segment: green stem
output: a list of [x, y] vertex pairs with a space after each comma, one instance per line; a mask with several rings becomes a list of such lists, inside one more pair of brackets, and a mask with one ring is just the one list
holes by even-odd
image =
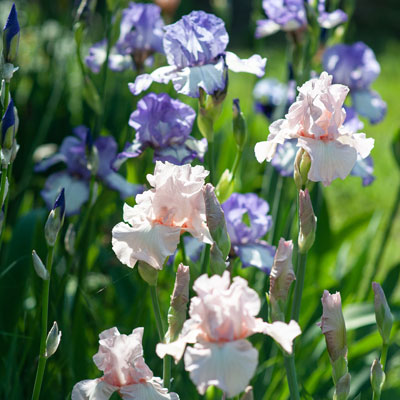
[[277, 226], [279, 209], [282, 195], [283, 179], [282, 175], [279, 174], [277, 180], [272, 207], [272, 226], [268, 236], [269, 242], [271, 244], [275, 243], [276, 229]]
[[48, 251], [46, 264], [46, 268], [49, 274], [49, 279], [44, 281], [43, 285], [42, 300], [42, 318], [41, 337], [40, 346], [39, 361], [35, 380], [33, 393], [32, 400], [38, 400], [40, 395], [41, 387], [43, 379], [46, 362], [45, 351], [46, 353], [46, 341], [48, 330], [47, 331], [48, 319], [49, 293], [51, 272], [54, 252], [54, 246], [49, 246]]
[[3, 117], [7, 109], [9, 101], [9, 91], [10, 83], [9, 81], [5, 81], [5, 93], [4, 98], [3, 113], [2, 115]]
[[292, 318], [296, 321], [300, 320], [299, 319], [301, 302], [304, 283], [307, 254], [308, 253], [302, 253], [298, 252], [298, 264], [296, 274], [296, 280], [295, 291], [292, 306]]
[[213, 141], [209, 141], [208, 143], [207, 160], [208, 168], [210, 172], [210, 176], [209, 174], [210, 179], [210, 183], [214, 184], [215, 169], [214, 162], [214, 145]]
[[210, 247], [212, 247], [208, 244], [206, 244], [205, 248], [204, 252], [205, 251], [201, 268], [201, 275], [205, 274], [206, 273], [208, 274], [209, 269], [210, 255]]
[[[156, 321], [156, 324], [160, 342], [164, 342], [164, 333], [166, 330], [161, 315], [157, 293], [157, 286], [150, 286], [150, 290], [153, 309]], [[169, 390], [171, 377], [171, 356], [165, 356], [163, 360], [163, 386]]]
[[232, 167], [232, 171], [233, 179], [236, 173], [242, 156], [243, 150], [238, 149], [236, 153], [235, 159]]
[[373, 393], [372, 400], [380, 400], [380, 398], [381, 392], [377, 392], [373, 391]]
[[2, 166], [1, 171], [1, 177], [0, 190], [0, 194], [1, 208], [3, 205], [3, 199], [5, 192], [6, 180], [8, 173], [8, 166]]
[[388, 349], [389, 345], [387, 343], [383, 343], [382, 348], [381, 356], [380, 360], [382, 367], [383, 371], [385, 371], [386, 364], [387, 358]]
[[182, 255], [182, 262], [184, 265], [188, 265], [188, 261], [186, 255], [184, 239], [183, 235], [181, 235], [180, 238], [180, 247]]
[[[6, 225], [6, 222], [8, 210], [9, 197], [11, 196], [7, 195], [5, 200], [4, 207], [4, 213], [2, 226], [0, 230], [0, 255], [3, 241], [3, 237]], [[12, 169], [12, 165], [11, 163], [8, 169], [8, 172], [7, 177], [8, 175], [8, 179], [9, 185], [11, 181]]]
[[296, 373], [294, 358], [294, 354], [290, 355], [285, 354], [284, 357], [284, 363], [286, 371], [291, 400], [300, 400], [299, 392]]

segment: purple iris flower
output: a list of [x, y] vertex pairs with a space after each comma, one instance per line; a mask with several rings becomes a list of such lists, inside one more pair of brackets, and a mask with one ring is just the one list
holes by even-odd
[[253, 94], [255, 101], [255, 110], [262, 113], [272, 122], [277, 119], [282, 117], [288, 110], [290, 106], [294, 101], [296, 96], [296, 84], [294, 80], [289, 80], [288, 84], [286, 85], [274, 78], [266, 78], [257, 82], [253, 90]]
[[[157, 5], [151, 4], [134, 3], [130, 2], [128, 8], [123, 10], [120, 28], [120, 35], [115, 45], [111, 48], [109, 58], [109, 68], [115, 71], [121, 71], [135, 66], [139, 71], [146, 65], [152, 62], [151, 55], [156, 52], [163, 53], [163, 48], [162, 43], [164, 23], [161, 16], [161, 9]], [[88, 66], [94, 73], [98, 73], [106, 59], [107, 42], [105, 39], [93, 45], [89, 50], [89, 54], [85, 60]]]
[[[184, 244], [185, 248], [186, 258], [194, 263], [200, 261], [201, 255], [206, 244], [202, 242], [190, 235], [183, 236]], [[178, 249], [177, 249], [173, 255], [168, 258], [167, 265], [172, 266], [174, 263], [175, 259]]]
[[[256, 38], [260, 38], [268, 36], [281, 30], [286, 32], [299, 30], [307, 27], [307, 20], [306, 9], [304, 0], [263, 0], [263, 8], [268, 19], [261, 20], [257, 21], [257, 26], [255, 34]], [[325, 0], [319, 0], [317, 7], [319, 15], [317, 19], [321, 27], [327, 29], [332, 28], [346, 21], [348, 16], [341, 10], [336, 10], [331, 13], [326, 12], [325, 7]]]
[[196, 114], [192, 108], [178, 100], [173, 99], [165, 93], [161, 94], [149, 93], [138, 102], [137, 109], [130, 115], [129, 125], [136, 130], [136, 136], [133, 143], [127, 143], [123, 152], [118, 155], [113, 163], [113, 168], [118, 169], [121, 164], [129, 158], [137, 157], [148, 147], [154, 148], [154, 161], [168, 161], [174, 164], [181, 165], [192, 161], [197, 158], [203, 161], [204, 155], [207, 149], [207, 139], [197, 140], [190, 136]]
[[261, 78], [264, 74], [266, 59], [262, 59], [259, 55], [254, 55], [248, 59], [241, 59], [233, 53], [225, 51], [229, 41], [229, 37], [226, 31], [224, 22], [213, 14], [209, 14], [202, 11], [193, 11], [175, 23], [165, 27], [165, 32], [163, 40], [163, 46], [169, 66], [159, 68], [150, 74], [144, 74], [137, 77], [134, 83], [128, 84], [131, 92], [136, 95], [148, 89], [153, 82], [166, 83], [172, 81], [176, 91], [191, 97], [199, 97], [200, 86], [206, 93], [211, 95], [226, 88], [226, 68], [236, 72], [246, 72], [254, 74]]
[[371, 123], [378, 123], [383, 119], [386, 113], [387, 106], [378, 93], [372, 90], [370, 86], [380, 74], [380, 66], [376, 59], [374, 52], [364, 42], [357, 42], [351, 45], [339, 44], [331, 47], [326, 50], [323, 57], [323, 67], [328, 73], [333, 75], [333, 82], [343, 84], [349, 87], [353, 105], [357, 113], [369, 119]]
[[233, 193], [226, 202], [222, 203], [222, 208], [225, 214], [227, 228], [233, 249], [242, 261], [243, 267], [255, 266], [268, 274], [272, 266], [275, 253], [275, 247], [260, 239], [268, 232], [272, 225], [272, 218], [268, 215], [269, 207], [268, 203], [253, 193], [241, 194], [237, 193]]
[[[66, 206], [66, 216], [77, 214], [82, 206], [89, 198], [89, 185], [91, 173], [88, 167], [88, 147], [90, 131], [84, 126], [80, 126], [74, 129], [75, 136], [69, 136], [64, 139], [58, 152], [35, 165], [35, 172], [42, 172], [54, 165], [60, 162], [65, 163], [67, 168], [62, 171], [51, 174], [46, 181], [44, 189], [41, 192], [42, 196], [45, 201], [48, 208], [51, 209], [55, 199], [61, 188], [65, 188]], [[128, 182], [120, 175], [115, 172], [111, 169], [111, 161], [115, 158], [117, 151], [117, 145], [113, 137], [105, 136], [97, 138], [92, 145], [97, 150], [98, 162], [96, 177], [112, 190], [118, 191], [122, 199], [139, 194], [143, 189], [141, 185], [135, 185]]]

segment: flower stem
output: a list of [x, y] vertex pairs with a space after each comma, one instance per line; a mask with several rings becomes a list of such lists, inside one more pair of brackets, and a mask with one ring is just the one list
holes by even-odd
[[286, 354], [284, 354], [284, 363], [287, 375], [288, 384], [289, 386], [290, 396], [291, 400], [300, 400], [299, 392], [296, 373], [294, 358], [294, 354], [290, 355]]
[[[161, 317], [161, 313], [157, 293], [157, 286], [150, 285], [150, 290], [153, 309], [156, 321], [157, 329], [159, 337], [160, 342], [164, 342], [164, 332], [166, 331], [165, 326]], [[163, 386], [169, 390], [171, 377], [171, 356], [165, 356], [163, 360]]]
[[209, 269], [210, 255], [210, 245], [208, 244], [206, 244], [205, 249], [203, 260], [201, 268], [201, 275], [205, 274], [206, 273], [208, 274]]
[[305, 272], [306, 265], [307, 253], [302, 253], [298, 252], [298, 264], [296, 274], [296, 281], [295, 290], [292, 307], [292, 317], [295, 321], [299, 320], [301, 301], [303, 288], [304, 284]]
[[2, 115], [3, 117], [7, 109], [9, 101], [9, 92], [10, 82], [6, 80], [5, 83], [5, 91], [4, 98], [3, 113]]
[[188, 265], [188, 261], [186, 256], [185, 245], [184, 240], [182, 234], [180, 237], [180, 246], [182, 258], [182, 262], [184, 265]]
[[382, 367], [383, 371], [385, 371], [386, 363], [387, 359], [388, 347], [389, 347], [388, 343], [383, 343], [382, 348], [381, 356], [380, 360]]
[[0, 252], [2, 245], [3, 233], [5, 229], [6, 223], [6, 212], [8, 207], [8, 203], [5, 198], [3, 203], [3, 199], [5, 192], [6, 181], [8, 173], [8, 167], [2, 166], [1, 173], [0, 194], [0, 203], [1, 201], [0, 208], [4, 207], [3, 206], [3, 204], [5, 204], [4, 211], [4, 213], [2, 225], [0, 229]]
[[46, 268], [49, 274], [49, 278], [43, 282], [42, 303], [42, 321], [41, 334], [40, 347], [39, 360], [34, 386], [32, 400], [38, 400], [40, 395], [41, 387], [43, 379], [46, 362], [45, 351], [46, 353], [46, 344], [48, 317], [49, 295], [50, 281], [54, 250], [54, 246], [49, 246], [48, 251], [46, 264]]
[[242, 156], [243, 150], [238, 149], [236, 153], [236, 154], [232, 168], [232, 172], [233, 178], [234, 178], [238, 168]]
[[214, 161], [214, 143], [213, 141], [209, 141], [208, 144], [207, 159], [207, 166], [210, 172], [210, 176], [209, 174], [210, 179], [210, 183], [214, 184], [214, 179], [215, 173], [214, 168], [215, 170]]

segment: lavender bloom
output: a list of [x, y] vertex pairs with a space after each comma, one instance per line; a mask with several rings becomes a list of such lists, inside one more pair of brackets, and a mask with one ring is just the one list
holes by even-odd
[[[51, 174], [46, 181], [45, 186], [41, 193], [49, 209], [51, 208], [57, 195], [61, 188], [65, 188], [66, 206], [66, 215], [69, 216], [78, 213], [81, 207], [89, 198], [89, 184], [91, 173], [88, 168], [87, 143], [88, 135], [90, 135], [89, 129], [81, 125], [73, 130], [76, 137], [72, 136], [66, 137], [63, 141], [58, 152], [35, 165], [35, 172], [42, 172], [46, 170], [57, 163], [62, 162], [66, 164], [66, 170]], [[128, 182], [121, 176], [113, 171], [110, 166], [111, 162], [115, 157], [117, 150], [117, 145], [114, 138], [102, 136], [95, 140], [93, 144], [97, 151], [98, 155], [99, 163], [96, 175], [98, 179], [111, 189], [118, 191], [122, 199], [135, 195], [141, 191], [141, 186], [132, 184]]]
[[272, 266], [276, 248], [259, 239], [265, 235], [272, 225], [272, 217], [267, 215], [269, 208], [268, 203], [253, 193], [241, 194], [237, 193], [233, 193], [226, 202], [221, 205], [225, 215], [228, 233], [230, 237], [233, 249], [242, 261], [243, 267], [254, 266], [260, 269], [268, 274]]
[[[187, 235], [183, 237], [185, 249], [186, 257], [194, 263], [200, 261], [201, 255], [206, 244], [202, 242], [190, 235]], [[168, 258], [167, 265], [172, 266], [174, 263], [178, 250], [178, 248], [173, 255]]]
[[157, 5], [136, 3], [131, 2], [127, 8], [123, 10], [120, 28], [120, 36], [115, 46], [120, 54], [128, 55], [132, 54], [136, 60], [136, 58], [142, 62], [150, 55], [155, 52], [163, 53], [163, 48], [162, 44], [164, 23], [161, 16], [161, 9]]
[[287, 112], [291, 104], [295, 101], [296, 95], [296, 82], [292, 79], [290, 79], [287, 85], [280, 82], [274, 78], [267, 78], [258, 81], [253, 90], [253, 95], [256, 101], [255, 106], [255, 110], [262, 113], [272, 122], [280, 117]]
[[[103, 38], [103, 40], [94, 44], [89, 50], [89, 54], [85, 59], [86, 65], [90, 68], [93, 73], [99, 73], [101, 68], [104, 63], [106, 59], [107, 51], [107, 40]], [[129, 55], [123, 55], [118, 53], [114, 46], [110, 51], [108, 63], [108, 67], [113, 71], [120, 72], [124, 70], [129, 68], [133, 68], [133, 64], [132, 59]]]
[[378, 123], [383, 119], [386, 113], [386, 104], [378, 94], [370, 88], [371, 85], [379, 75], [380, 71], [380, 66], [372, 50], [367, 45], [362, 42], [357, 42], [352, 45], [339, 44], [331, 47], [326, 50], [323, 57], [323, 64], [324, 68], [328, 73], [333, 75], [333, 82], [343, 84], [349, 87], [353, 105], [357, 113], [369, 119], [371, 123]]
[[[120, 28], [120, 35], [115, 45], [110, 49], [109, 62], [108, 66], [111, 70], [120, 71], [134, 67], [133, 62], [139, 71], [147, 64], [152, 61], [150, 56], [155, 52], [163, 53], [162, 42], [164, 23], [160, 14], [161, 10], [158, 6], [151, 4], [132, 3], [132, 1], [127, 8], [123, 10]], [[107, 41], [105, 39], [93, 45], [89, 50], [89, 54], [84, 61], [94, 73], [98, 73], [106, 58]]]
[[293, 177], [294, 169], [294, 164], [298, 148], [296, 145], [297, 143], [296, 139], [292, 139], [285, 141], [285, 143], [278, 145], [274, 156], [271, 161], [271, 163], [276, 170], [284, 177]]
[[228, 68], [235, 72], [246, 72], [254, 74], [260, 77], [264, 75], [266, 59], [262, 59], [259, 55], [254, 55], [248, 59], [242, 60], [233, 53], [225, 51], [229, 38], [224, 23], [220, 18], [202, 11], [193, 11], [174, 24], [166, 26], [163, 41], [163, 46], [169, 65], [158, 69], [149, 74], [144, 74], [137, 77], [134, 83], [128, 84], [131, 92], [136, 95], [148, 89], [153, 82], [166, 83], [172, 80], [175, 90], [180, 93], [193, 97], [199, 97], [200, 86], [206, 93], [211, 95], [219, 91], [223, 91], [226, 86], [226, 69]]
[[7, 63], [13, 63], [15, 60], [18, 52], [20, 33], [20, 28], [17, 15], [15, 4], [13, 4], [5, 25], [3, 29], [3, 54], [4, 58]]
[[[263, 0], [263, 8], [268, 19], [261, 20], [257, 21], [257, 26], [255, 34], [256, 39], [268, 36], [281, 30], [286, 32], [299, 30], [306, 28], [307, 24], [306, 7], [305, 9], [304, 0]], [[321, 27], [327, 29], [332, 28], [347, 20], [347, 15], [341, 10], [336, 10], [331, 13], [325, 12], [325, 0], [319, 0], [318, 5], [318, 9], [319, 15], [317, 19]]]
[[154, 155], [154, 161], [168, 161], [174, 164], [180, 165], [191, 162], [196, 157], [202, 160], [207, 149], [207, 142], [205, 139], [198, 141], [193, 138], [190, 135], [196, 115], [195, 111], [189, 106], [177, 100], [173, 99], [166, 94], [160, 94], [150, 93], [141, 99], [138, 103], [137, 108], [130, 116], [129, 125], [136, 130], [136, 136], [133, 143], [127, 143], [123, 152], [118, 154], [112, 166], [116, 169], [127, 159], [139, 156], [147, 147], [151, 147], [155, 150]]

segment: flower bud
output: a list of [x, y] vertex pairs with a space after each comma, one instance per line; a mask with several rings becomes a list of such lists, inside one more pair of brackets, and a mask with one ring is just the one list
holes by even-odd
[[57, 322], [54, 322], [52, 327], [49, 332], [46, 340], [46, 344], [45, 357], [48, 358], [52, 356], [56, 351], [59, 345], [61, 339], [61, 335], [62, 333], [58, 328]]
[[388, 344], [390, 339], [390, 335], [392, 327], [393, 322], [393, 318], [383, 290], [379, 283], [373, 282], [372, 285], [374, 293], [374, 301], [375, 315], [378, 328], [384, 344]]
[[374, 393], [378, 395], [380, 395], [382, 388], [383, 385], [385, 381], [385, 374], [382, 366], [378, 359], [375, 359], [372, 364], [370, 374], [370, 379], [372, 388]]
[[250, 386], [249, 386], [245, 389], [244, 393], [240, 399], [241, 400], [254, 400], [253, 388]]
[[7, 63], [11, 63], [15, 62], [17, 56], [19, 44], [20, 31], [15, 4], [13, 4], [9, 15], [5, 25], [3, 29], [3, 54], [4, 58]]
[[322, 297], [323, 313], [319, 325], [325, 337], [327, 349], [332, 363], [342, 357], [347, 358], [347, 350], [346, 329], [341, 306], [341, 297], [339, 292], [332, 294], [325, 290]]
[[221, 176], [219, 181], [215, 188], [217, 197], [220, 202], [221, 203], [225, 202], [231, 195], [233, 193], [234, 187], [234, 183], [233, 174], [228, 170], [230, 169], [225, 169], [222, 175]]
[[52, 247], [55, 243], [57, 239], [58, 234], [62, 226], [64, 221], [65, 211], [65, 200], [64, 187], [60, 193], [57, 197], [52, 210], [51, 210], [45, 225], [45, 236], [47, 244]]
[[34, 249], [32, 252], [32, 256], [33, 264], [35, 271], [40, 278], [44, 280], [48, 280], [49, 278], [49, 274], [45, 266], [42, 261]]
[[243, 113], [241, 112], [239, 99], [233, 99], [233, 132], [236, 142], [238, 149], [242, 150], [245, 142], [247, 138], [247, 131], [246, 122]]
[[151, 286], [157, 286], [158, 270], [143, 261], [139, 261], [138, 271], [142, 279], [146, 282]]
[[174, 288], [171, 298], [170, 307], [168, 313], [168, 323], [169, 327], [165, 337], [165, 342], [168, 343], [175, 341], [178, 337], [179, 334], [186, 319], [187, 304], [189, 300], [189, 293], [190, 271], [188, 266], [184, 266], [182, 263], [178, 266]]
[[15, 123], [14, 104], [11, 98], [10, 101], [4, 114], [1, 123], [1, 147], [3, 151], [12, 149], [15, 135]]
[[213, 239], [216, 242], [225, 260], [228, 255], [230, 251], [231, 247], [230, 239], [227, 230], [224, 212], [216, 196], [214, 187], [209, 183], [204, 186], [203, 191], [203, 195], [205, 203], [206, 211], [206, 215], [207, 225], [209, 229], [211, 235]]
[[299, 148], [298, 152], [297, 152], [294, 164], [294, 179], [297, 189], [300, 190], [305, 188], [308, 182], [308, 173], [310, 169], [311, 165], [311, 159], [309, 155], [303, 148]]
[[350, 374], [347, 372], [342, 376], [341, 376], [339, 380], [336, 382], [335, 386], [335, 390], [333, 398], [335, 400], [347, 400], [350, 392], [350, 384], [351, 378]]
[[315, 240], [315, 235], [317, 218], [315, 216], [313, 209], [312, 204], [308, 190], [307, 188], [305, 191], [301, 190], [299, 192], [299, 228], [298, 244], [300, 253], [307, 253], [312, 246]]
[[285, 306], [287, 299], [290, 286], [292, 282], [296, 279], [292, 263], [293, 244], [291, 240], [286, 242], [284, 238], [281, 238], [275, 254], [274, 261], [270, 274], [270, 281], [269, 300], [271, 308], [271, 320], [275, 321], [279, 320], [284, 321]]

